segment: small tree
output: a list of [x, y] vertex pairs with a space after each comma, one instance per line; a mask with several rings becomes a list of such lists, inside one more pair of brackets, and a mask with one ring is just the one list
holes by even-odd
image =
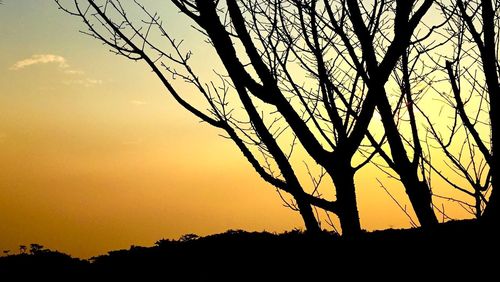
[[[498, 13], [500, 8], [500, 4], [496, 1], [469, 1], [465, 2], [460, 0], [457, 3], [462, 20], [466, 23], [468, 33], [470, 34], [469, 38], [476, 44], [476, 49], [479, 53], [483, 72], [486, 100], [489, 105], [488, 114], [488, 122], [490, 129], [490, 139], [486, 140], [476, 137], [477, 131], [474, 123], [467, 122], [467, 118], [461, 114], [462, 122], [467, 129], [474, 137], [475, 141], [488, 164], [490, 169], [489, 175], [491, 175], [491, 195], [487, 206], [484, 212], [484, 217], [488, 220], [496, 223], [500, 217], [500, 188], [498, 188], [500, 180], [500, 129], [500, 114], [498, 110], [500, 107], [500, 93], [498, 52], [499, 54], [498, 37], [500, 25], [498, 21]], [[476, 23], [480, 23], [481, 29], [476, 27]], [[487, 143], [490, 143], [490, 149], [487, 151]], [[485, 93], [481, 91], [477, 93]]]
[[26, 245], [21, 245], [20, 244], [19, 249], [20, 254], [25, 254], [27, 250], [27, 249]]
[[43, 251], [43, 246], [39, 244], [33, 243], [31, 244], [30, 245], [30, 251], [29, 249], [30, 254], [34, 255], [39, 253], [39, 252]]
[[[427, 0], [418, 5], [417, 1], [397, 1], [391, 5], [380, 2], [381, 6], [387, 5], [389, 10], [394, 14], [394, 32], [392, 43], [388, 48], [379, 42], [367, 29], [358, 28], [357, 32], [367, 66], [367, 74], [370, 78], [367, 100], [372, 100], [380, 115], [391, 154], [385, 152], [380, 143], [376, 142], [368, 135], [372, 145], [389, 166], [397, 175], [403, 185], [418, 219], [422, 226], [432, 226], [438, 223], [433, 209], [431, 192], [423, 166], [423, 153], [415, 112], [415, 102], [419, 93], [413, 93], [413, 85], [421, 81], [421, 73], [415, 78], [411, 77], [416, 71], [421, 55], [439, 46], [439, 44], [431, 44], [427, 46], [423, 43], [433, 32], [436, 26], [430, 26], [418, 36], [413, 34], [422, 19], [435, 1]], [[392, 106], [389, 100], [390, 96], [385, 86], [392, 76], [393, 81], [399, 85], [400, 92], [397, 96], [397, 103]], [[410, 128], [410, 137], [404, 137], [399, 129], [402, 120], [400, 114], [401, 110], [405, 110]], [[347, 1], [347, 5], [354, 8], [356, 1]], [[379, 59], [381, 51], [387, 49], [385, 56]], [[409, 147], [413, 151], [410, 157], [408, 154]]]
[[448, 1], [440, 1], [440, 5], [443, 15], [449, 19], [447, 31], [452, 47], [453, 53], [447, 56], [442, 68], [447, 78], [451, 89], [450, 94], [439, 91], [444, 100], [454, 110], [453, 123], [447, 135], [443, 135], [428, 118], [431, 133], [445, 154], [455, 174], [460, 176], [465, 184], [460, 184], [452, 180], [435, 168], [434, 169], [443, 179], [458, 190], [473, 198], [473, 204], [460, 201], [458, 202], [478, 218], [483, 216], [491, 222], [497, 221], [499, 216], [498, 205], [498, 186], [500, 171], [498, 160], [500, 144], [500, 133], [497, 129], [500, 124], [500, 116], [498, 112], [500, 87], [499, 80], [498, 56], [499, 52], [498, 39], [500, 24], [498, 20], [499, 3], [495, 1], [467, 1], [459, 0], [452, 3]]
[[185, 234], [180, 237], [179, 240], [181, 242], [193, 241], [198, 239], [200, 238], [197, 234], [193, 234], [192, 233], [188, 234]]

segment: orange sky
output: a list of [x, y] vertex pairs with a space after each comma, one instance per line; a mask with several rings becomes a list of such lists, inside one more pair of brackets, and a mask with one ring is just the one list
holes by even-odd
[[[0, 46], [0, 250], [17, 250], [19, 244], [36, 243], [81, 257], [88, 257], [132, 245], [151, 245], [160, 238], [176, 238], [185, 233], [204, 235], [234, 229], [280, 231], [303, 227], [298, 214], [284, 207], [276, 192], [257, 175], [231, 142], [217, 135], [221, 134], [184, 111], [169, 97], [159, 82], [142, 63], [134, 63], [109, 53], [106, 47], [77, 32], [82, 26], [79, 21], [60, 12], [52, 1], [25, 0], [21, 1], [5, 0], [0, 9], [0, 32], [2, 39]], [[409, 226], [408, 220], [378, 185], [376, 177], [384, 181], [402, 203], [407, 203], [404, 192], [372, 168], [367, 168], [357, 176], [359, 206], [363, 228], [372, 229]], [[188, 24], [172, 10], [166, 10], [177, 28], [173, 33], [195, 40], [188, 31]], [[217, 60], [203, 57], [205, 45], [192, 47], [208, 63]]]

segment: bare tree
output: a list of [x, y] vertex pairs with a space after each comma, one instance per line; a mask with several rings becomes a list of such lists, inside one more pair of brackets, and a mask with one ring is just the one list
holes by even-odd
[[500, 172], [498, 160], [498, 149], [500, 145], [500, 134], [497, 129], [500, 122], [500, 116], [497, 109], [500, 102], [498, 96], [500, 92], [498, 54], [499, 50], [498, 39], [500, 24], [498, 20], [500, 5], [497, 1], [466, 1], [460, 0], [453, 3], [441, 0], [440, 5], [443, 14], [450, 19], [447, 31], [452, 43], [453, 54], [447, 56], [443, 68], [451, 88], [450, 95], [440, 92], [443, 98], [454, 111], [453, 122], [446, 139], [438, 129], [431, 125], [430, 129], [435, 139], [446, 155], [453, 171], [465, 181], [466, 185], [457, 183], [435, 169], [450, 185], [474, 199], [474, 203], [459, 202], [477, 217], [483, 217], [491, 223], [498, 219], [498, 176]]
[[[359, 30], [361, 40], [367, 41], [363, 44], [368, 68], [367, 72], [372, 80], [369, 87], [384, 128], [391, 154], [386, 153], [381, 146], [371, 140], [372, 144], [391, 169], [395, 172], [404, 187], [419, 221], [422, 226], [431, 226], [437, 224], [437, 219], [433, 210], [431, 191], [428, 183], [423, 165], [423, 152], [414, 108], [418, 97], [421, 93], [413, 93], [413, 85], [418, 83], [425, 74], [419, 73], [416, 78], [411, 76], [419, 70], [418, 64], [422, 55], [439, 46], [441, 44], [432, 44], [428, 46], [422, 43], [433, 33], [436, 26], [426, 27], [420, 36], [416, 36], [414, 32], [425, 14], [430, 8], [434, 1], [397, 1], [390, 10], [394, 16], [394, 34], [391, 45], [387, 47], [379, 43], [383, 39], [377, 39], [367, 31]], [[392, 79], [399, 85], [400, 92], [396, 94], [397, 102], [392, 106], [389, 100], [390, 96], [385, 87], [392, 74]], [[407, 121], [410, 126], [410, 137], [406, 139], [398, 127], [403, 121], [400, 114], [404, 109]], [[379, 59], [380, 50], [387, 50], [385, 58]], [[407, 155], [409, 147], [413, 151], [412, 156]]]
[[[499, 31], [498, 13], [500, 8], [498, 1], [469, 1], [465, 2], [461, 0], [457, 2], [462, 17], [466, 24], [471, 37], [479, 52], [484, 77], [484, 81], [487, 91], [486, 97], [489, 107], [490, 143], [490, 151], [486, 149], [486, 142], [481, 143], [481, 139], [477, 137], [474, 138], [478, 146], [489, 165], [490, 169], [491, 181], [492, 189], [488, 204], [484, 212], [484, 217], [492, 222], [497, 221], [500, 214], [499, 205], [500, 198], [498, 184], [499, 186], [500, 168], [499, 158], [500, 142], [500, 114], [498, 110], [500, 103], [499, 67], [498, 60], [498, 40], [497, 35]], [[473, 124], [468, 123], [464, 115], [461, 115], [462, 121], [469, 131], [474, 136], [476, 136]], [[481, 25], [482, 29], [475, 28], [478, 21]]]
[[[441, 46], [444, 42], [435, 42], [431, 44], [424, 44], [423, 42], [437, 26], [432, 26], [427, 31], [424, 36], [412, 38], [412, 43], [403, 54], [400, 61], [392, 74], [392, 79], [397, 86], [397, 90], [387, 94], [379, 100], [377, 104], [382, 124], [386, 130], [388, 141], [388, 150], [378, 143], [372, 142], [385, 164], [374, 162], [379, 169], [392, 178], [397, 179], [403, 185], [416, 214], [422, 226], [432, 226], [438, 223], [437, 219], [433, 210], [434, 206], [432, 202], [432, 192], [430, 188], [431, 165], [424, 151], [427, 144], [423, 144], [421, 133], [425, 128], [420, 127], [420, 113], [419, 102], [430, 87], [421, 87], [426, 83], [432, 84], [428, 77], [437, 70], [435, 66], [427, 67], [426, 63], [427, 57], [431, 51]], [[382, 185], [386, 192], [389, 191]], [[402, 209], [408, 215], [406, 209]], [[396, 203], [402, 208], [399, 202]], [[392, 135], [387, 133], [392, 131]]]
[[[260, 1], [171, 0], [173, 4], [194, 22], [197, 29], [204, 34], [222, 62], [226, 73], [219, 75], [220, 83], [202, 83], [189, 63], [191, 53], [183, 53], [180, 43], [172, 38], [156, 13], [151, 13], [137, 1], [133, 1], [146, 18], [139, 22], [130, 18], [119, 1], [105, 0], [98, 2], [73, 0], [71, 7], [56, 1], [66, 12], [81, 18], [88, 28], [87, 33], [111, 47], [112, 51], [131, 59], [145, 61], [180, 105], [207, 123], [226, 132], [261, 176], [280, 190], [290, 193], [296, 202], [289, 205], [299, 210], [309, 231], [319, 230], [318, 222], [311, 205], [338, 215], [343, 233], [349, 235], [358, 234], [361, 229], [357, 207], [354, 178], [356, 172], [373, 158], [377, 151], [371, 147], [375, 144], [380, 145], [384, 139], [376, 140], [371, 134], [365, 139], [375, 108], [379, 108], [385, 126], [395, 165], [413, 203], [422, 224], [433, 224], [428, 210], [432, 211], [428, 187], [421, 184], [410, 161], [398, 155], [405, 150], [393, 118], [384, 87], [409, 45], [415, 29], [432, 4], [433, 0], [417, 1], [374, 1], [372, 6], [356, 0], [339, 1], [294, 0], [282, 1]], [[334, 185], [336, 200], [329, 200], [322, 198], [317, 181], [312, 192], [306, 192], [294, 169], [290, 153], [286, 153], [285, 146], [292, 149], [299, 145], [330, 177]], [[169, 79], [170, 74], [179, 77], [192, 84], [205, 100], [207, 110], [196, 107], [180, 94]], [[353, 165], [353, 157], [361, 151], [366, 157], [364, 161]], [[159, 44], [154, 38], [155, 33], [165, 40]], [[387, 33], [394, 33], [391, 39]]]
[[[106, 6], [118, 13], [125, 23], [126, 28], [130, 28], [134, 34], [132, 38], [140, 38], [142, 44], [135, 43], [124, 34], [125, 30], [120, 26], [116, 26], [93, 1], [89, 1], [84, 13], [79, 3], [75, 2], [76, 13], [72, 13], [82, 17], [89, 28], [90, 34], [103, 41], [113, 48], [118, 53], [132, 59], [143, 59], [150, 65], [163, 83], [180, 105], [214, 127], [224, 130], [227, 134], [236, 144], [258, 173], [267, 181], [280, 190], [291, 193], [297, 202], [288, 205], [300, 211], [308, 230], [314, 232], [319, 231], [319, 226], [310, 206], [312, 204], [328, 211], [335, 211], [335, 203], [322, 199], [316, 192], [315, 196], [304, 192], [293, 169], [288, 161], [291, 153], [287, 155], [275, 140], [281, 132], [270, 133], [273, 125], [267, 127], [245, 90], [237, 90], [241, 97], [241, 101], [247, 114], [248, 121], [240, 120], [237, 115], [232, 113], [237, 106], [230, 107], [228, 103], [231, 90], [237, 88], [225, 77], [220, 74], [221, 86], [216, 85], [215, 83], [203, 84], [195, 74], [188, 63], [191, 53], [186, 55], [182, 53], [180, 44], [170, 37], [161, 24], [156, 16], [144, 11], [149, 20], [147, 24], [148, 30], [155, 27], [167, 40], [166, 48], [170, 47], [174, 52], [163, 51], [152, 45], [148, 40], [147, 35], [141, 34], [127, 17], [119, 2], [107, 2]], [[182, 98], [167, 78], [170, 75], [174, 75], [183, 79], [194, 86], [205, 99], [208, 105], [208, 113], [204, 113]], [[87, 16], [94, 20], [101, 20], [105, 30], [111, 34], [102, 35], [85, 17]], [[258, 152], [264, 156], [264, 160], [260, 162], [250, 147], [256, 147]], [[146, 54], [147, 50], [159, 53], [159, 59], [155, 60]], [[274, 161], [280, 172], [274, 173], [270, 158]], [[167, 63], [171, 63], [178, 68], [168, 66]], [[92, 13], [87, 13], [89, 9], [94, 9]], [[123, 40], [125, 42], [123, 46], [119, 46]], [[160, 61], [163, 57], [167, 62]], [[138, 5], [142, 10], [145, 7]], [[110, 35], [111, 39], [104, 37]]]

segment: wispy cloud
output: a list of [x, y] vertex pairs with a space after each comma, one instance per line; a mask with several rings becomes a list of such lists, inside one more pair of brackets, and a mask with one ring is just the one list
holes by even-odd
[[62, 56], [53, 54], [35, 54], [28, 58], [18, 61], [10, 67], [11, 70], [16, 71], [32, 66], [40, 64], [56, 64], [60, 71], [67, 75], [71, 75], [72, 77], [62, 81], [63, 84], [70, 85], [80, 85], [85, 87], [89, 87], [103, 84], [103, 80], [86, 77], [85, 72], [81, 70], [75, 69], [72, 68], [67, 61], [67, 59]]
[[139, 105], [144, 105], [148, 104], [147, 102], [139, 100], [133, 100], [129, 102], [132, 104], [137, 105], [141, 106]]
[[63, 81], [64, 84], [69, 85], [81, 85], [87, 87], [96, 86], [94, 85], [99, 85], [103, 84], [103, 81], [98, 79], [93, 79], [88, 78], [84, 79], [75, 79]]
[[10, 69], [13, 70], [18, 70], [23, 69], [30, 66], [41, 64], [47, 64], [52, 63], [57, 64], [59, 68], [63, 68], [64, 69], [69, 68], [69, 66], [65, 58], [61, 56], [52, 54], [35, 54], [30, 57], [16, 62]]
[[76, 75], [82, 75], [86, 73], [80, 70], [73, 70], [69, 69], [71, 70], [67, 70], [63, 71], [67, 74]]

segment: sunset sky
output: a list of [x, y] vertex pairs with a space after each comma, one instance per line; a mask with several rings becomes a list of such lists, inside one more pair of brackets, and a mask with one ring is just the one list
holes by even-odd
[[[150, 245], [162, 238], [176, 238], [187, 233], [202, 235], [224, 232], [229, 229], [280, 231], [303, 227], [300, 215], [284, 207], [275, 189], [260, 179], [232, 142], [219, 136], [219, 132], [180, 108], [168, 94], [159, 81], [142, 62], [132, 62], [108, 52], [108, 48], [77, 31], [85, 29], [80, 21], [58, 10], [54, 1], [26, 0], [4, 0], [0, 8], [0, 249], [17, 252], [19, 244], [39, 243], [49, 248], [85, 258], [134, 245]], [[408, 220], [378, 184], [373, 167], [369, 167], [357, 175], [358, 200], [362, 226], [368, 230], [409, 226]], [[173, 33], [189, 41], [198, 39], [190, 24], [169, 5], [150, 0], [151, 6], [170, 16], [167, 20]], [[393, 187], [383, 174], [377, 177], [387, 183], [392, 193], [408, 204], [401, 187]], [[205, 45], [193, 45], [194, 54], [203, 57]], [[205, 65], [216, 64], [217, 59], [204, 57]]]

